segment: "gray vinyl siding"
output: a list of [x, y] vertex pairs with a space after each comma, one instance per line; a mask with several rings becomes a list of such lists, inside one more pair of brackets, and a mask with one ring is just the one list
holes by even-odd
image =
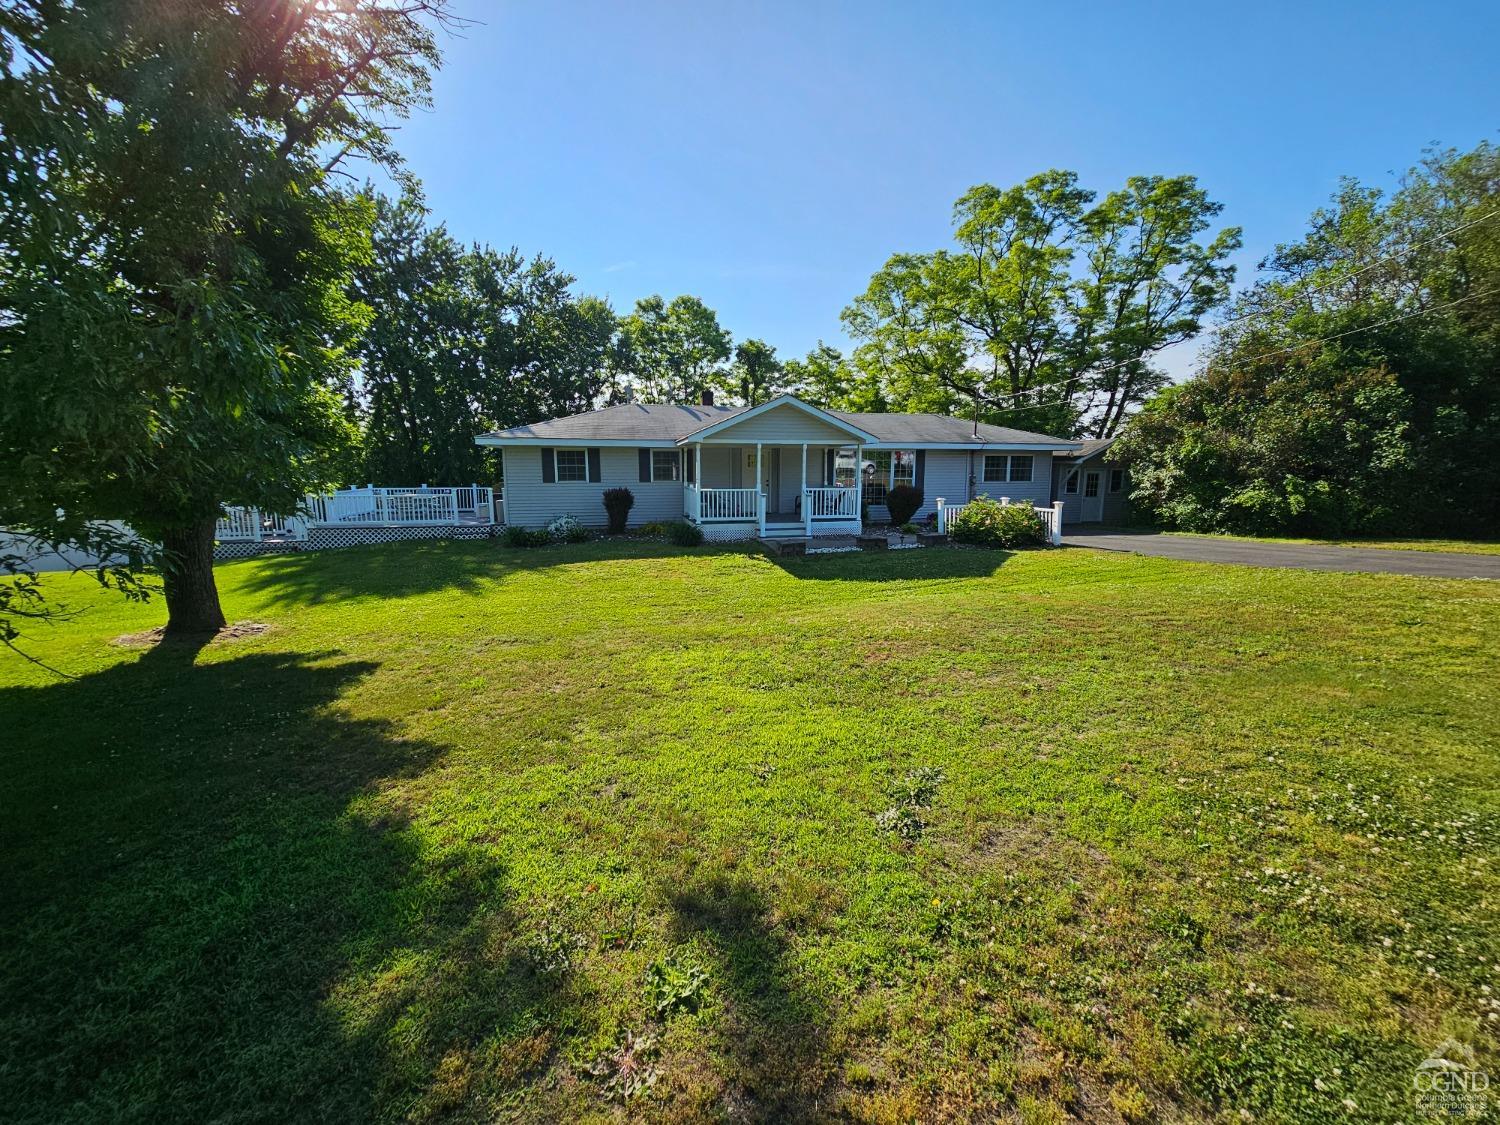
[[[601, 497], [607, 488], [628, 487], [636, 498], [627, 523], [631, 526], [653, 521], [682, 518], [683, 508], [683, 482], [640, 482], [639, 477], [639, 450], [633, 447], [604, 447], [600, 450], [601, 478], [600, 482], [542, 482], [542, 455], [538, 447], [510, 447], [505, 454], [506, 469], [504, 495], [506, 523], [527, 527], [541, 527], [562, 514], [571, 514], [587, 527], [605, 527], [607, 520]], [[560, 444], [555, 448], [588, 448], [580, 445]]]
[[[1052, 502], [1052, 487], [1053, 459], [1050, 453], [1033, 453], [1032, 479], [1028, 481], [983, 481], [983, 459], [985, 452], [974, 452], [973, 496], [984, 495], [996, 500], [1005, 497], [1013, 501], [1027, 501], [1034, 505], [1047, 506]], [[993, 455], [1003, 451], [988, 451]]]
[[755, 417], [736, 422], [720, 433], [705, 439], [706, 444], [719, 442], [743, 445], [747, 443], [753, 448], [755, 443], [799, 445], [804, 442], [823, 445], [853, 445], [859, 440], [845, 431], [792, 406], [779, 406]]
[[[1131, 486], [1127, 470], [1123, 489], [1117, 493], [1110, 493], [1108, 489], [1111, 470], [1122, 467], [1102, 456], [1095, 456], [1075, 465], [1070, 462], [1058, 461], [1053, 476], [1054, 497], [1064, 503], [1064, 523], [1097, 522], [1108, 524], [1125, 524], [1129, 522], [1129, 491]], [[1083, 493], [1084, 474], [1091, 471], [1100, 473], [1100, 493], [1101, 501], [1098, 518], [1082, 519], [1085, 499]], [[1075, 468], [1079, 471], [1079, 491], [1072, 494], [1064, 493], [1064, 481], [1069, 471]]]
[[[943, 450], [928, 450], [925, 455], [923, 503], [916, 518], [920, 520], [935, 512], [937, 499], [942, 498], [950, 505], [962, 504], [978, 495], [987, 495], [995, 499], [1005, 496], [1015, 501], [1027, 501], [1044, 506], [1050, 503], [1052, 458], [1050, 453], [1033, 453], [1033, 467], [1032, 480], [1028, 482], [983, 482], [978, 480], [982, 467], [981, 452]], [[871, 505], [870, 512], [871, 520], [878, 522], [890, 518], [884, 505]], [[976, 479], [971, 490], [970, 483], [971, 475]]]

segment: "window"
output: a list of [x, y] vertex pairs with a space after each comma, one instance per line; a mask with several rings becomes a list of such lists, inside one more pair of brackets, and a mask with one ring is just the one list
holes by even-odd
[[1065, 494], [1076, 494], [1078, 491], [1078, 478], [1079, 474], [1077, 469], [1070, 469], [1065, 477], [1064, 490]]
[[900, 450], [891, 452], [891, 486], [902, 485], [915, 485], [915, 472], [916, 452], [909, 450]]
[[1010, 481], [1027, 482], [1032, 481], [1033, 467], [1033, 455], [1024, 455], [987, 454], [984, 458], [982, 477], [984, 482], [993, 483]]
[[651, 480], [656, 481], [675, 481], [680, 479], [679, 467], [680, 463], [678, 450], [652, 450], [651, 467]]
[[555, 477], [557, 482], [586, 482], [588, 478], [587, 453], [582, 449], [557, 449], [554, 454], [555, 458]]
[[1099, 493], [1099, 473], [1095, 472], [1090, 472], [1085, 475], [1084, 496], [1087, 498], [1097, 497]]
[[892, 455], [890, 451], [874, 451], [869, 453], [864, 465], [864, 483], [863, 488], [865, 501], [872, 505], [880, 505], [885, 503], [891, 475]]
[[915, 485], [916, 450], [875, 450], [867, 453], [864, 468], [864, 497], [867, 503], [880, 506], [885, 503], [889, 488], [899, 485]]
[[1120, 469], [1111, 469], [1109, 477], [1109, 492], [1116, 493], [1122, 491], [1124, 482], [1124, 470]]
[[834, 479], [832, 484], [838, 487], [853, 487], [856, 482], [855, 453], [852, 448], [845, 448], [837, 451], [834, 464]]

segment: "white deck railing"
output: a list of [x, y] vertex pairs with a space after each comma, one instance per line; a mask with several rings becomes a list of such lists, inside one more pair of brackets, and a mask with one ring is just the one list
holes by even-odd
[[[1031, 505], [1041, 518], [1048, 542], [1055, 546], [1061, 545], [1061, 525], [1063, 503], [1059, 501], [1047, 507]], [[968, 507], [968, 503], [958, 504], [950, 504], [942, 498], [936, 500], [937, 518], [937, 529], [940, 534], [947, 534], [950, 522]], [[1007, 497], [1001, 497], [998, 502], [1003, 506], [1010, 506], [1011, 500]], [[1018, 504], [1029, 503], [1025, 501], [1017, 501]]]
[[253, 508], [228, 507], [216, 525], [216, 538], [222, 541], [253, 541], [267, 538], [305, 539], [308, 527], [374, 527], [487, 525], [495, 523], [493, 489], [476, 485], [453, 488], [377, 488], [372, 485], [305, 497], [298, 514], [291, 516], [272, 515]]
[[860, 515], [857, 505], [858, 489], [850, 487], [810, 487], [804, 490], [804, 514], [814, 520], [856, 520]]
[[686, 492], [686, 514], [700, 522], [717, 521], [754, 521], [758, 519], [758, 505], [759, 491], [754, 488], [700, 488], [690, 485]]

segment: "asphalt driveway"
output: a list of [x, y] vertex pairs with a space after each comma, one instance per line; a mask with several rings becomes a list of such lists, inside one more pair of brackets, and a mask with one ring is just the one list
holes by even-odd
[[1382, 573], [1449, 578], [1477, 578], [1500, 579], [1500, 556], [1292, 544], [1257, 543], [1215, 538], [1169, 535], [1150, 532], [1074, 530], [1064, 530], [1064, 546], [1131, 552], [1160, 557], [1251, 566]]

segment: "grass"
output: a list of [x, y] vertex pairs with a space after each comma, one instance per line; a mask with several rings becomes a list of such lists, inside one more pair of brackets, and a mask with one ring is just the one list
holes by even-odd
[[9, 1120], [864, 1120], [1408, 1120], [1414, 1067], [1447, 1035], [1461, 1037], [1496, 1072], [1500, 801], [1500, 588], [1491, 583], [1230, 568], [1100, 552], [919, 551], [774, 561], [729, 551], [609, 544], [515, 553], [488, 543], [431, 543], [263, 558], [219, 568], [227, 613], [270, 631], [205, 647], [121, 648], [110, 639], [160, 623], [161, 605], [131, 606], [68, 579], [59, 587], [81, 614], [33, 643], [70, 681], [12, 661], [0, 665], [0, 767], [6, 780], [0, 824], [0, 1090]]
[[1500, 554], [1500, 540], [1470, 540], [1435, 538], [1306, 538], [1249, 536], [1214, 533], [1166, 531], [1162, 534], [1215, 538], [1252, 542], [1297, 544], [1448, 553], [1491, 555]]

